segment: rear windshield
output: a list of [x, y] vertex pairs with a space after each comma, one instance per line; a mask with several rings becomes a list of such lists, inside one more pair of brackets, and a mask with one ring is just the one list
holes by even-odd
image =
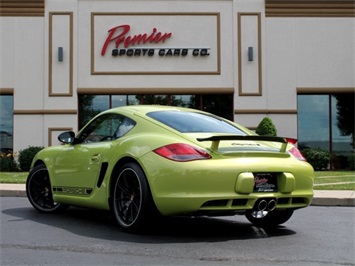
[[234, 126], [228, 123], [217, 117], [198, 113], [179, 111], [157, 111], [155, 112], [151, 112], [147, 114], [150, 117], [180, 132], [185, 133], [201, 132], [212, 133], [224, 133], [242, 135], [246, 135], [246, 133]]

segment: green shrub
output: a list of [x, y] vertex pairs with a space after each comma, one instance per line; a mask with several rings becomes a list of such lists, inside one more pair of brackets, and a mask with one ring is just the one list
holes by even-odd
[[307, 162], [311, 164], [315, 170], [322, 170], [327, 169], [329, 163], [330, 157], [330, 153], [327, 151], [323, 150], [319, 148], [309, 148], [302, 150], [302, 154], [303, 154], [307, 161]]
[[275, 136], [277, 135], [277, 131], [275, 126], [272, 121], [269, 117], [266, 117], [262, 119], [262, 120], [259, 124], [256, 129], [256, 133], [259, 135], [268, 136]]
[[11, 172], [18, 171], [18, 167], [16, 161], [14, 161], [12, 153], [8, 153], [2, 152], [0, 155], [0, 171], [5, 172]]
[[29, 146], [29, 147], [23, 150], [20, 150], [18, 159], [20, 168], [23, 171], [29, 171], [31, 166], [32, 161], [34, 157], [38, 152], [44, 148], [44, 147], [33, 146]]

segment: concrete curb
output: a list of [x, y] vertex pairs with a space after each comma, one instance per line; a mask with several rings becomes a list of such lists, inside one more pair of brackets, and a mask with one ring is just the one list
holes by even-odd
[[25, 184], [0, 184], [0, 197], [26, 197], [26, 193]]
[[318, 206], [355, 206], [355, 191], [343, 190], [314, 190], [314, 197], [311, 205]]
[[[355, 206], [355, 191], [341, 190], [314, 190], [314, 197], [311, 205], [316, 206]], [[26, 197], [25, 184], [0, 184], [0, 197]]]

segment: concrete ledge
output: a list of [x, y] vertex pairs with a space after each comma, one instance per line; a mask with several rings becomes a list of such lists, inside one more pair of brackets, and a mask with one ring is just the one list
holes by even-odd
[[318, 206], [355, 206], [355, 191], [341, 190], [314, 190], [314, 197], [311, 205]]
[[0, 184], [0, 197], [26, 197], [26, 193], [25, 184]]

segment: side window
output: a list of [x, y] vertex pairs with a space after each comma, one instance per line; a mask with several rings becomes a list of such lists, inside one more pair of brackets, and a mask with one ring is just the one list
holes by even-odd
[[87, 126], [84, 129], [78, 137], [80, 143], [91, 143], [105, 141], [111, 141], [117, 139], [125, 134], [135, 125], [134, 121], [128, 118], [118, 114], [105, 114], [100, 116], [93, 121]]
[[118, 127], [116, 131], [114, 136], [115, 138], [119, 138], [126, 134], [129, 131], [134, 127], [135, 123], [134, 121], [126, 117], [125, 117]]

